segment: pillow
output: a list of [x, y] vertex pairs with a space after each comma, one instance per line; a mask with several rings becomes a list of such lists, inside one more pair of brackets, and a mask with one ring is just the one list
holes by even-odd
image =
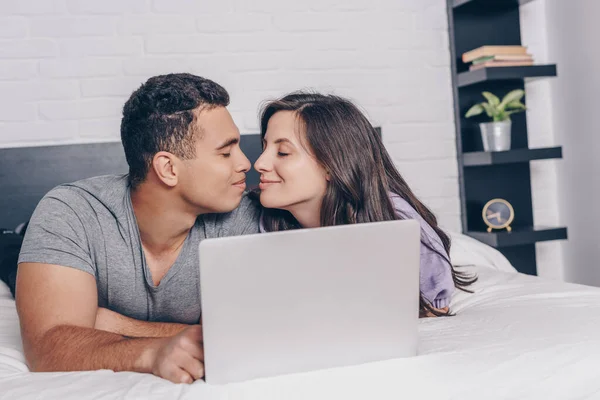
[[518, 273], [512, 265], [499, 251], [477, 240], [463, 234], [454, 232], [447, 232], [451, 239], [451, 244], [450, 257], [453, 265], [457, 265], [472, 266], [478, 268], [483, 267], [505, 272]]
[[0, 281], [0, 300], [3, 299], [12, 299], [13, 297], [12, 293], [11, 293], [10, 289], [6, 283], [2, 281]]

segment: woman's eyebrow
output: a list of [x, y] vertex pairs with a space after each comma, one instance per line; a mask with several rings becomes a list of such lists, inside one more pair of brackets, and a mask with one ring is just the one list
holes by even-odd
[[274, 143], [277, 144], [285, 142], [285, 143], [289, 143], [290, 145], [294, 145], [293, 144], [289, 139], [285, 138], [280, 138], [276, 140], [275, 139]]
[[[272, 143], [276, 144], [283, 143], [287, 143], [293, 146], [293, 144], [289, 139], [285, 138], [281, 138], [277, 139]], [[263, 145], [264, 147], [267, 143], [266, 138], [262, 140]]]

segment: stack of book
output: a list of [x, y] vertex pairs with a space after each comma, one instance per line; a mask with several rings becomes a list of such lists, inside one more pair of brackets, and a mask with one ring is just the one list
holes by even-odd
[[527, 53], [527, 48], [523, 46], [483, 46], [465, 53], [461, 56], [464, 63], [471, 63], [469, 70], [474, 70], [482, 68], [491, 67], [527, 66], [533, 65], [533, 59], [531, 55]]

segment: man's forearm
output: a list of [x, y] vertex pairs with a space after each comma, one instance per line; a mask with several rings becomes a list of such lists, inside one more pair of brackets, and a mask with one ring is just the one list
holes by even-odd
[[37, 372], [60, 371], [74, 371], [108, 369], [115, 371], [130, 371], [150, 373], [156, 353], [165, 339], [155, 338], [143, 338], [129, 339], [113, 333], [82, 327], [62, 325], [53, 328], [46, 332], [35, 345], [35, 354], [28, 354], [28, 360], [32, 371]]
[[174, 323], [140, 321], [132, 318], [127, 317], [105, 308], [99, 308], [97, 314], [95, 328], [101, 330], [129, 337], [135, 337], [139, 338], [143, 337], [148, 338], [170, 337], [176, 335], [189, 326], [184, 324]]

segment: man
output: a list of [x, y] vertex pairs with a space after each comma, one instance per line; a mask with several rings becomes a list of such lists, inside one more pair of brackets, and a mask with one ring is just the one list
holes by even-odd
[[250, 163], [239, 147], [239, 132], [226, 108], [230, 96], [221, 86], [207, 79], [188, 74], [171, 74], [151, 78], [136, 91], [124, 105], [121, 127], [121, 138], [129, 168], [129, 175], [97, 177], [59, 186], [51, 191], [40, 201], [29, 224], [19, 258], [16, 298], [25, 355], [32, 371], [64, 371], [106, 369], [152, 373], [177, 383], [189, 383], [204, 376], [199, 291], [198, 243], [203, 238], [258, 233], [258, 209], [244, 196], [245, 179]]

